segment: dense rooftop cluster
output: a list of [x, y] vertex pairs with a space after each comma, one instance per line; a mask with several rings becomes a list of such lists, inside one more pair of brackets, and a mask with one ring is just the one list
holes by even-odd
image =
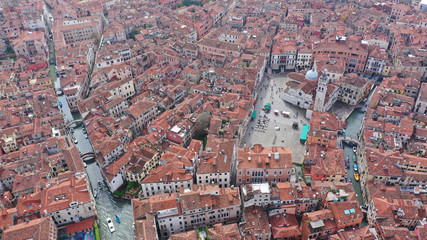
[[[79, 114], [104, 181], [116, 200], [131, 199], [135, 239], [346, 239], [426, 239], [427, 233], [427, 2], [414, 0], [379, 2], [368, 0], [358, 1], [240, 0], [186, 1], [169, 0], [143, 1], [111, 0], [11, 0], [0, 3], [0, 190], [0, 239], [67, 239], [98, 230], [98, 220], [94, 193], [82, 160], [88, 155], [79, 152], [69, 128], [71, 123], [64, 119], [62, 105], [67, 104], [71, 112]], [[259, 92], [272, 77], [280, 74], [287, 78], [286, 87], [279, 90], [284, 102], [302, 110], [311, 124], [302, 126], [306, 136], [300, 140], [304, 147], [304, 156], [293, 155], [292, 147], [279, 143], [269, 146], [263, 143], [247, 145], [243, 138], [254, 130], [247, 125], [257, 117], [255, 107], [260, 98]], [[335, 111], [337, 106], [343, 109], [364, 108], [365, 115], [357, 137], [346, 137], [347, 115]], [[362, 196], [357, 195], [348, 176], [348, 168], [353, 168], [353, 161]], [[354, 145], [354, 159], [346, 159], [343, 146], [350, 142]], [[60, 102], [57, 97], [63, 93], [67, 102]]]

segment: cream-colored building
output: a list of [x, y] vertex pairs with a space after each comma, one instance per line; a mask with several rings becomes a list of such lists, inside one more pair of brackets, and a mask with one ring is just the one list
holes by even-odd
[[16, 137], [14, 133], [13, 134], [8, 136], [4, 136], [2, 139], [2, 148], [5, 153], [7, 153], [12, 152], [17, 150], [18, 148], [16, 141]]
[[86, 17], [69, 20], [59, 20], [54, 22], [53, 32], [59, 32], [60, 34], [55, 36], [63, 37], [65, 44], [70, 44], [92, 39], [93, 38], [101, 37], [103, 28], [103, 21], [101, 17], [97, 16], [92, 16], [90, 17]]
[[368, 81], [366, 78], [362, 78], [358, 76], [355, 74], [348, 74], [340, 79], [340, 84], [341, 91], [339, 96], [339, 100], [350, 105], [356, 105], [368, 94], [370, 89], [369, 88]]
[[115, 81], [107, 84], [105, 87], [110, 93], [111, 95], [116, 96], [121, 96], [125, 98], [127, 98], [132, 97], [135, 93], [135, 91], [133, 79], [129, 78], [127, 78], [119, 81]]

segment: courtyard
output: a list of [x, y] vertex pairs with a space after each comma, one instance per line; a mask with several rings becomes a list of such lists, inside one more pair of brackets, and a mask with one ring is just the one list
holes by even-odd
[[[283, 95], [288, 79], [286, 75], [282, 74], [272, 74], [269, 78], [265, 77], [258, 90], [258, 99], [255, 108], [257, 112], [255, 119], [251, 120], [248, 125], [248, 130], [242, 141], [242, 147], [246, 146], [251, 147], [256, 144], [261, 144], [265, 147], [277, 146], [282, 147], [288, 147], [291, 149], [293, 162], [302, 163], [304, 155], [305, 147], [300, 141], [303, 124], [309, 124], [309, 120], [305, 118], [305, 110], [294, 106], [288, 103], [283, 100]], [[261, 109], [269, 102], [271, 105], [271, 110], [267, 113]], [[289, 117], [285, 117], [282, 115], [282, 111], [289, 112]], [[293, 129], [292, 125], [294, 122], [298, 123], [298, 129]], [[276, 116], [275, 110], [279, 112]]]

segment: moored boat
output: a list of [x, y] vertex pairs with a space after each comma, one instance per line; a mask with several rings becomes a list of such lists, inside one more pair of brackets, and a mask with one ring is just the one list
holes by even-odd
[[360, 178], [358, 173], [354, 173], [354, 177], [356, 181], [359, 181]]
[[111, 218], [107, 218], [107, 224], [111, 233], [115, 232], [115, 229], [112, 221]]

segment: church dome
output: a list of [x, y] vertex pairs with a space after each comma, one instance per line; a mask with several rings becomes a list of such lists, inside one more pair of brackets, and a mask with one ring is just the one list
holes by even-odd
[[305, 76], [306, 79], [312, 81], [316, 81], [318, 79], [318, 75], [317, 71], [316, 71], [313, 69], [312, 69], [308, 71]]

